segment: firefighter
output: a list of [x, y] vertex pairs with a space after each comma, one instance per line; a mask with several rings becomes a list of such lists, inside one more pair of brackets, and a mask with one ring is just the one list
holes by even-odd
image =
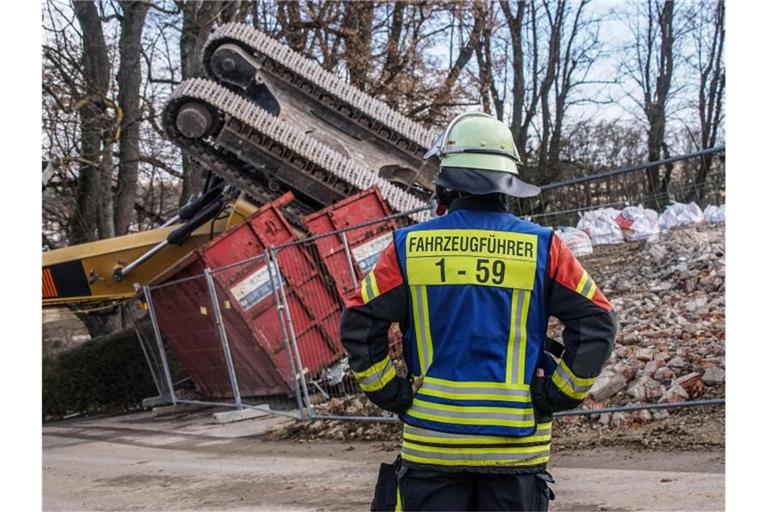
[[[465, 113], [453, 119], [425, 156], [441, 159], [436, 188], [439, 217], [394, 232], [393, 240], [347, 302], [341, 321], [341, 337], [357, 382], [373, 403], [398, 415], [404, 424], [403, 444], [395, 465], [382, 464], [372, 506], [376, 510], [546, 510], [554, 495], [548, 484], [555, 482], [545, 468], [550, 457], [552, 413], [577, 407], [584, 399], [611, 352], [616, 331], [613, 308], [587, 272], [552, 230], [516, 217], [508, 211], [508, 197], [535, 197], [540, 189], [517, 178], [520, 161], [510, 130], [501, 122], [483, 113]], [[388, 331], [393, 321], [401, 325], [408, 378], [398, 376], [388, 353]], [[550, 315], [563, 322], [562, 345], [546, 337]]]

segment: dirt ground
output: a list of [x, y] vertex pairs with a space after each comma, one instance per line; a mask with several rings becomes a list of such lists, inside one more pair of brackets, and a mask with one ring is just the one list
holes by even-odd
[[[43, 427], [43, 505], [45, 510], [208, 510], [349, 511], [368, 510], [379, 463], [393, 460], [397, 453], [395, 442], [345, 442], [322, 440], [266, 440], [262, 434], [291, 420], [267, 417], [226, 425], [214, 424], [209, 409], [161, 417], [146, 413], [56, 423]], [[724, 444], [719, 413], [701, 415], [687, 423], [691, 432], [677, 434], [680, 439], [692, 437], [699, 440], [673, 449], [665, 443], [648, 449], [641, 439], [654, 436], [653, 423], [626, 433], [630, 442], [616, 442], [616, 433], [580, 430], [571, 442], [556, 441], [556, 451], [549, 469], [557, 480], [554, 489], [557, 496], [550, 509], [555, 511], [716, 510], [724, 509]], [[577, 447], [588, 439], [593, 440], [586, 450]]]

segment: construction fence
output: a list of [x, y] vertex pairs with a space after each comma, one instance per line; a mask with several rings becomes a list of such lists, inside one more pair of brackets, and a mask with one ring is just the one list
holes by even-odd
[[[409, 217], [424, 208], [332, 229], [331, 215], [310, 216], [306, 221], [315, 236], [280, 238], [279, 217], [270, 217], [250, 231], [249, 237], [226, 234], [185, 263], [172, 279], [144, 287], [138, 299], [151, 320], [151, 332], [143, 331], [138, 334], [160, 397], [169, 403], [224, 406], [240, 409], [255, 409], [299, 419], [340, 418], [328, 404], [333, 398], [344, 399], [362, 394], [351, 372], [338, 332], [345, 297], [354, 291], [391, 240], [392, 230], [410, 223]], [[406, 373], [399, 330], [394, 326], [390, 333], [390, 353], [400, 374]], [[360, 421], [397, 421], [396, 417], [378, 409], [374, 414], [363, 411], [342, 418]], [[724, 404], [724, 400], [708, 400], [669, 404], [641, 404], [641, 408], [669, 408]], [[288, 240], [281, 243], [268, 243], [258, 230], [270, 231], [269, 241]], [[578, 411], [557, 414], [599, 414], [602, 410]], [[723, 183], [711, 184], [721, 196]], [[598, 175], [593, 182], [598, 183], [607, 177]], [[234, 256], [252, 254], [233, 261]], [[633, 168], [623, 174], [638, 172]], [[629, 196], [631, 187], [622, 193]]]

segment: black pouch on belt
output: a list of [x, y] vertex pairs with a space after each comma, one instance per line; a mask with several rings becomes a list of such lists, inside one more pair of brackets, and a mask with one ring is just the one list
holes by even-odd
[[386, 511], [394, 511], [396, 506], [397, 494], [397, 477], [396, 473], [400, 466], [400, 455], [392, 464], [382, 463], [380, 467], [373, 498], [371, 505], [371, 512]]

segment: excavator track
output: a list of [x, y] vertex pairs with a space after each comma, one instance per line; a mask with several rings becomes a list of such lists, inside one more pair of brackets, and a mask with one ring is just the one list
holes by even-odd
[[[205, 79], [190, 79], [178, 85], [164, 111], [163, 122], [168, 135], [178, 144], [191, 152], [193, 157], [212, 165], [213, 170], [245, 192], [256, 197], [265, 193], [264, 180], [269, 182], [274, 179], [297, 191], [299, 196], [309, 205], [314, 202], [319, 206], [331, 203], [376, 184], [395, 211], [404, 212], [427, 206], [426, 198], [406, 190], [379, 176], [375, 171], [308, 135], [298, 127], [274, 115], [254, 102], [213, 81]], [[249, 164], [261, 172], [262, 176], [258, 177], [253, 173], [243, 176], [242, 163]], [[428, 212], [422, 211], [410, 215], [414, 221], [426, 220]]]
[[237, 23], [230, 23], [222, 26], [212, 35], [203, 50], [203, 63], [210, 78], [254, 102], [272, 114], [303, 130], [309, 135], [383, 177], [426, 199], [431, 195], [438, 168], [434, 161], [425, 161], [421, 158], [436, 136], [436, 132], [407, 118], [384, 103], [370, 96], [293, 50], [250, 26]]
[[204, 61], [209, 76], [213, 77], [217, 74], [211, 69], [211, 55], [220, 45], [233, 42], [243, 45], [272, 72], [296, 82], [296, 86], [302, 88], [319, 99], [336, 98], [340, 103], [345, 103], [350, 111], [357, 111], [360, 118], [370, 125], [370, 129], [386, 130], [388, 139], [396, 145], [404, 139], [413, 143], [410, 149], [420, 157], [433, 141], [437, 133], [409, 119], [391, 108], [385, 103], [370, 96], [342, 80], [332, 73], [283, 44], [254, 28], [242, 23], [227, 23], [218, 28], [204, 46]]

